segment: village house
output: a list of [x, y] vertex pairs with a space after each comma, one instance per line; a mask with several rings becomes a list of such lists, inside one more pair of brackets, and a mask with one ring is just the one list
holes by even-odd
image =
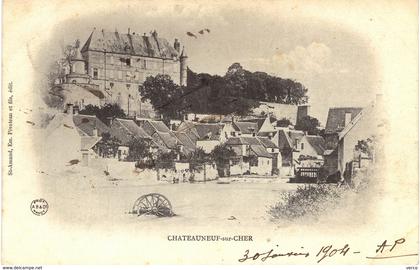
[[225, 142], [227, 138], [227, 131], [226, 129], [228, 125], [224, 123], [203, 123], [187, 121], [183, 121], [179, 126], [176, 133], [185, 133], [194, 144], [195, 144], [196, 148], [200, 148], [204, 150], [205, 153], [210, 153], [216, 146], [221, 144]]
[[297, 150], [299, 154], [298, 161], [298, 167], [321, 167], [324, 162], [323, 156], [325, 149], [325, 142], [324, 138], [320, 136], [310, 135], [304, 135], [300, 140], [298, 144]]
[[156, 143], [152, 139], [148, 134], [131, 119], [111, 118], [110, 117], [109, 122], [110, 132], [111, 136], [119, 140], [121, 144], [118, 148], [117, 155], [118, 160], [125, 160], [129, 155], [129, 143], [134, 139], [144, 140], [150, 142], [151, 152], [155, 152], [157, 147]]
[[302, 118], [309, 114], [309, 105], [301, 105], [285, 104], [270, 102], [260, 102], [260, 106], [253, 109], [253, 114], [256, 115], [273, 115], [277, 120], [286, 119], [290, 121], [292, 125], [296, 125], [297, 121]]
[[[95, 132], [89, 132], [85, 125], [80, 128], [75, 123], [73, 113], [73, 105], [68, 103], [66, 113], [57, 113], [47, 126], [45, 131], [46, 133], [46, 140], [48, 141], [43, 150], [48, 156], [48, 166], [57, 167], [69, 166], [71, 164], [76, 164], [80, 163], [85, 166], [89, 165], [90, 160], [97, 157], [95, 146], [102, 138]], [[66, 141], [62, 141], [64, 137]]]
[[342, 107], [340, 108], [330, 108], [328, 114], [327, 121], [325, 129], [325, 146], [326, 150], [324, 152], [324, 166], [327, 170], [329, 175], [336, 173], [338, 170], [342, 175], [343, 171], [343, 167], [339, 163], [338, 147], [339, 143], [339, 133], [344, 130], [345, 127], [349, 125], [352, 120], [363, 110], [363, 108], [357, 107]]
[[282, 157], [278, 146], [272, 141], [268, 138], [264, 137], [257, 137], [257, 138], [260, 142], [262, 146], [264, 146], [267, 152], [271, 154], [273, 158], [272, 163], [272, 173], [275, 174], [280, 175], [280, 173], [282, 165]]
[[248, 137], [231, 137], [226, 141], [226, 145], [234, 151], [236, 155], [230, 162], [230, 175], [242, 175], [246, 174], [267, 175], [272, 175], [273, 165], [272, 166], [273, 159], [273, 155], [267, 151], [260, 141], [256, 138]]
[[[359, 141], [371, 139], [378, 139], [381, 133], [381, 129], [384, 125], [384, 120], [382, 117], [382, 95], [377, 95], [376, 100], [362, 110], [338, 133], [337, 138], [338, 142], [336, 147], [330, 154], [325, 156], [330, 160], [335, 157], [337, 160], [329, 164], [337, 164], [336, 170], [341, 172], [343, 176], [346, 170], [352, 175], [354, 167], [356, 161], [356, 165], [360, 166], [360, 154], [355, 148]], [[335, 168], [331, 168], [331, 170]]]
[[[159, 147], [161, 150], [169, 152], [170, 151], [188, 156], [188, 155], [195, 150], [189, 144], [186, 148], [182, 141], [178, 139], [174, 132], [169, 129], [162, 121], [149, 119], [137, 118], [136, 122], [152, 139]], [[179, 155], [178, 159], [182, 158]]]

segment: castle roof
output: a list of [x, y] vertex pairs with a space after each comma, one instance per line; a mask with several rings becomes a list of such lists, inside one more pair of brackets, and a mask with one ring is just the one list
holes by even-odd
[[90, 51], [97, 51], [113, 53], [134, 55], [148, 57], [166, 59], [172, 59], [175, 57], [179, 57], [179, 53], [170, 44], [166, 39], [158, 37], [157, 33], [155, 32], [150, 36], [125, 33], [127, 34], [120, 33], [116, 31], [112, 32], [104, 31], [105, 30], [99, 31], [94, 29], [86, 42], [82, 48], [81, 52]]

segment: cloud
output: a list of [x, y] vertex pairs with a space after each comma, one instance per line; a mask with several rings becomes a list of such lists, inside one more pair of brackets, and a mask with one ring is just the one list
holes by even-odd
[[283, 77], [298, 79], [304, 79], [310, 76], [314, 76], [326, 73], [332, 71], [331, 58], [331, 49], [323, 43], [313, 42], [306, 47], [301, 46], [297, 46], [292, 50], [286, 53], [278, 51], [268, 58], [255, 58], [244, 61], [244, 66], [252, 70], [264, 71], [270, 73]]

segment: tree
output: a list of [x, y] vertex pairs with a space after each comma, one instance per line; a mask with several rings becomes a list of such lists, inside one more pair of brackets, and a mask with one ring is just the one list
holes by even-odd
[[165, 151], [161, 151], [163, 152], [159, 152], [155, 162], [156, 166], [156, 168], [169, 169], [173, 169], [174, 167], [174, 162], [177, 158], [177, 153], [172, 151], [167, 152]]
[[293, 125], [292, 124], [289, 119], [285, 118], [283, 118], [277, 121], [277, 126], [280, 127], [288, 127], [289, 125]]
[[143, 139], [135, 137], [133, 137], [128, 143], [129, 150], [129, 154], [127, 158], [127, 160], [132, 161], [137, 161], [145, 159], [150, 159], [152, 155], [150, 149], [150, 141]]
[[149, 76], [143, 84], [143, 85], [139, 87], [139, 92], [142, 97], [142, 101], [150, 101], [154, 108], [166, 118], [179, 119], [184, 111], [185, 99], [186, 98], [182, 98], [183, 90], [180, 86], [174, 83], [169, 75], [159, 74], [155, 76]]
[[236, 156], [236, 153], [229, 147], [225, 144], [221, 144], [223, 145], [218, 145], [214, 148], [210, 154], [211, 158], [217, 163], [215, 164], [223, 165], [227, 163], [229, 163], [229, 161], [232, 157]]
[[101, 140], [98, 144], [98, 146], [99, 152], [102, 157], [115, 157], [118, 150], [118, 148], [121, 144], [121, 141], [114, 137], [108, 132], [106, 132], [101, 134], [102, 139]]
[[306, 131], [309, 135], [319, 135], [320, 131], [318, 128], [320, 125], [320, 124], [319, 120], [313, 117], [309, 116], [305, 116], [298, 120], [298, 121], [295, 126], [295, 129], [298, 130]]
[[99, 118], [102, 122], [107, 123], [109, 117], [118, 118], [124, 118], [127, 116], [118, 104], [106, 104], [102, 107], [100, 107], [93, 105], [89, 104], [87, 105], [86, 105], [84, 109], [79, 111], [81, 114], [92, 115], [94, 115]]
[[190, 153], [187, 157], [187, 159], [189, 162], [192, 170], [196, 170], [202, 166], [206, 162], [210, 160], [210, 159], [209, 155], [205, 153], [205, 151], [201, 148], [196, 148], [194, 152]]
[[236, 153], [229, 147], [225, 144], [221, 144], [223, 145], [218, 145], [214, 148], [210, 154], [211, 158], [215, 161], [217, 168], [219, 176], [224, 176], [226, 175], [225, 170], [230, 168], [229, 167], [229, 163], [232, 158], [236, 156]]

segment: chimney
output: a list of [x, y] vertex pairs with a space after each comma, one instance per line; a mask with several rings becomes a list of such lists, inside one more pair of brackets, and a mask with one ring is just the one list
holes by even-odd
[[74, 115], [78, 115], [79, 113], [79, 106], [75, 105], [73, 108], [73, 111]]
[[345, 115], [345, 123], [344, 127], [345, 127], [351, 122], [352, 118], [352, 114], [348, 112], [346, 112]]
[[108, 126], [111, 126], [113, 122], [113, 117], [107, 117], [106, 120], [107, 118]]
[[66, 113], [72, 115], [73, 113], [73, 104], [69, 103], [66, 105]]
[[174, 48], [179, 54], [180, 52], [180, 43], [177, 38], [175, 38], [174, 44]]
[[96, 125], [93, 129], [92, 133], [94, 134], [91, 136], [98, 137], [98, 131], [96, 127]]
[[128, 35], [130, 35], [131, 34], [130, 29], [129, 27], [128, 29]]
[[297, 116], [296, 123], [298, 123], [300, 119], [301, 119], [306, 116], [308, 116], [309, 112], [308, 113], [309, 109], [309, 105], [300, 105], [299, 107], [298, 105]]

